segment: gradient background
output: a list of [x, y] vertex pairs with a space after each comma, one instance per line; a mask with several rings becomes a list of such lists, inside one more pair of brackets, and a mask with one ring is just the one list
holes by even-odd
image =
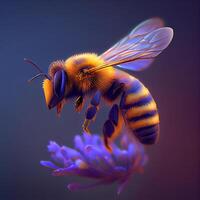
[[[42, 200], [67, 199], [74, 200], [83, 199], [108, 200], [113, 199], [134, 200], [169, 200], [186, 199], [195, 200], [200, 199], [200, 115], [200, 92], [200, 55], [200, 38], [199, 18], [200, 7], [198, 1], [176, 0], [160, 1], [156, 0], [114, 1], [87, 1], [20, 1], [1, 1], [0, 8], [0, 50], [1, 76], [0, 80], [1, 90], [0, 119], [1, 128], [0, 151], [1, 155], [0, 168], [0, 200]], [[83, 191], [75, 193], [69, 192], [65, 185], [75, 178], [57, 177], [52, 177], [47, 170], [39, 165], [40, 160], [50, 158], [45, 148], [50, 138], [62, 144], [72, 145], [73, 136], [80, 132], [84, 114], [79, 115], [75, 113], [72, 104], [66, 105], [61, 118], [57, 118], [54, 111], [49, 112], [45, 104], [41, 87], [41, 80], [37, 80], [32, 84], [27, 84], [27, 79], [33, 76], [37, 71], [30, 66], [22, 62], [24, 57], [31, 58], [35, 61], [46, 71], [50, 62], [56, 59], [64, 59], [73, 54], [84, 52], [94, 52], [101, 53], [127, 33], [140, 22], [154, 16], [160, 16], [165, 20], [167, 25], [174, 28], [175, 36], [172, 43], [166, 51], [159, 56], [153, 66], [146, 71], [133, 74], [148, 86], [157, 101], [161, 117], [161, 136], [160, 143], [147, 149], [150, 159], [143, 175], [136, 175], [120, 197], [116, 197], [115, 186], [100, 187], [87, 192]], [[92, 130], [100, 132], [107, 108], [103, 108], [98, 116], [96, 126], [93, 125]]]

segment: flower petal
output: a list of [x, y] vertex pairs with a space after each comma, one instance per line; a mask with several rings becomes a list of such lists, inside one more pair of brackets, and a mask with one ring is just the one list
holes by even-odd
[[61, 149], [60, 148], [62, 154], [65, 158], [65, 159], [69, 160], [68, 159], [72, 160], [76, 160], [77, 159], [82, 158], [81, 154], [77, 151], [71, 148], [64, 146], [62, 146]]
[[50, 153], [54, 153], [58, 151], [59, 151], [60, 147], [56, 142], [52, 141], [50, 141], [48, 147], [47, 145], [48, 150]]
[[84, 143], [80, 135], [76, 135], [74, 139], [74, 144], [75, 148], [81, 151], [83, 151], [84, 147]]
[[55, 164], [50, 161], [40, 161], [40, 164], [45, 167], [47, 167], [53, 169], [57, 169], [58, 168]]
[[92, 167], [102, 172], [103, 173], [111, 173], [114, 166], [113, 162], [111, 160], [112, 158], [107, 155], [103, 154], [99, 148], [95, 146], [91, 145], [87, 145], [86, 147], [85, 145], [85, 153], [87, 161], [90, 165]]

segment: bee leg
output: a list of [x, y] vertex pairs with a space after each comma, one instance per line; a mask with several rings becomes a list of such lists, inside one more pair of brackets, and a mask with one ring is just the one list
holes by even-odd
[[110, 151], [112, 151], [112, 149], [109, 143], [113, 141], [119, 134], [122, 128], [123, 120], [123, 119], [120, 108], [119, 107], [117, 104], [114, 104], [111, 109], [109, 113], [109, 118], [104, 124], [103, 129], [104, 143], [109, 152]]
[[79, 96], [79, 98], [78, 96], [75, 102], [75, 110], [76, 112], [80, 112], [82, 109], [84, 105], [84, 97], [83, 96]]
[[89, 129], [88, 128], [91, 121], [95, 116], [97, 111], [97, 107], [96, 107], [92, 105], [88, 107], [86, 113], [86, 117], [82, 126], [84, 132], [89, 133], [90, 133]]
[[86, 119], [85, 119], [83, 124], [82, 127], [84, 132], [90, 134], [90, 129], [89, 131], [88, 127], [90, 123], [90, 120]]
[[84, 122], [82, 126], [84, 132], [89, 133], [90, 133], [89, 129], [88, 129], [90, 122], [95, 120], [96, 114], [99, 108], [100, 101], [101, 97], [101, 95], [100, 91], [97, 91], [93, 97], [92, 98], [90, 102], [89, 108], [88, 106], [85, 116], [86, 116], [86, 117]]

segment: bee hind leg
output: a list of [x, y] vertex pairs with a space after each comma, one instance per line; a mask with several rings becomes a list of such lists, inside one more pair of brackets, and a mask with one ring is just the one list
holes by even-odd
[[101, 94], [100, 91], [97, 91], [92, 98], [85, 114], [85, 118], [84, 122], [82, 126], [84, 132], [89, 133], [90, 133], [89, 128], [88, 128], [92, 120], [93, 121], [94, 121], [98, 110], [99, 110], [99, 106], [101, 98]]
[[103, 134], [105, 147], [106, 147], [108, 151], [112, 151], [110, 144], [113, 140], [117, 138], [117, 137], [120, 133], [122, 128], [123, 120], [120, 108], [119, 107], [117, 104], [114, 104], [111, 109], [109, 113], [108, 120], [104, 123], [103, 130]]

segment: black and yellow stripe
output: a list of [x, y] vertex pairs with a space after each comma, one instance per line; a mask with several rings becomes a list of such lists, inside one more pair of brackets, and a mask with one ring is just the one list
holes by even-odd
[[136, 79], [132, 79], [132, 82], [124, 93], [121, 100], [120, 104], [121, 110], [122, 108], [125, 112], [125, 116], [127, 123], [128, 126], [141, 143], [146, 144], [153, 144], [158, 140], [159, 134], [159, 117], [156, 104], [153, 98], [148, 90], [140, 81]]

